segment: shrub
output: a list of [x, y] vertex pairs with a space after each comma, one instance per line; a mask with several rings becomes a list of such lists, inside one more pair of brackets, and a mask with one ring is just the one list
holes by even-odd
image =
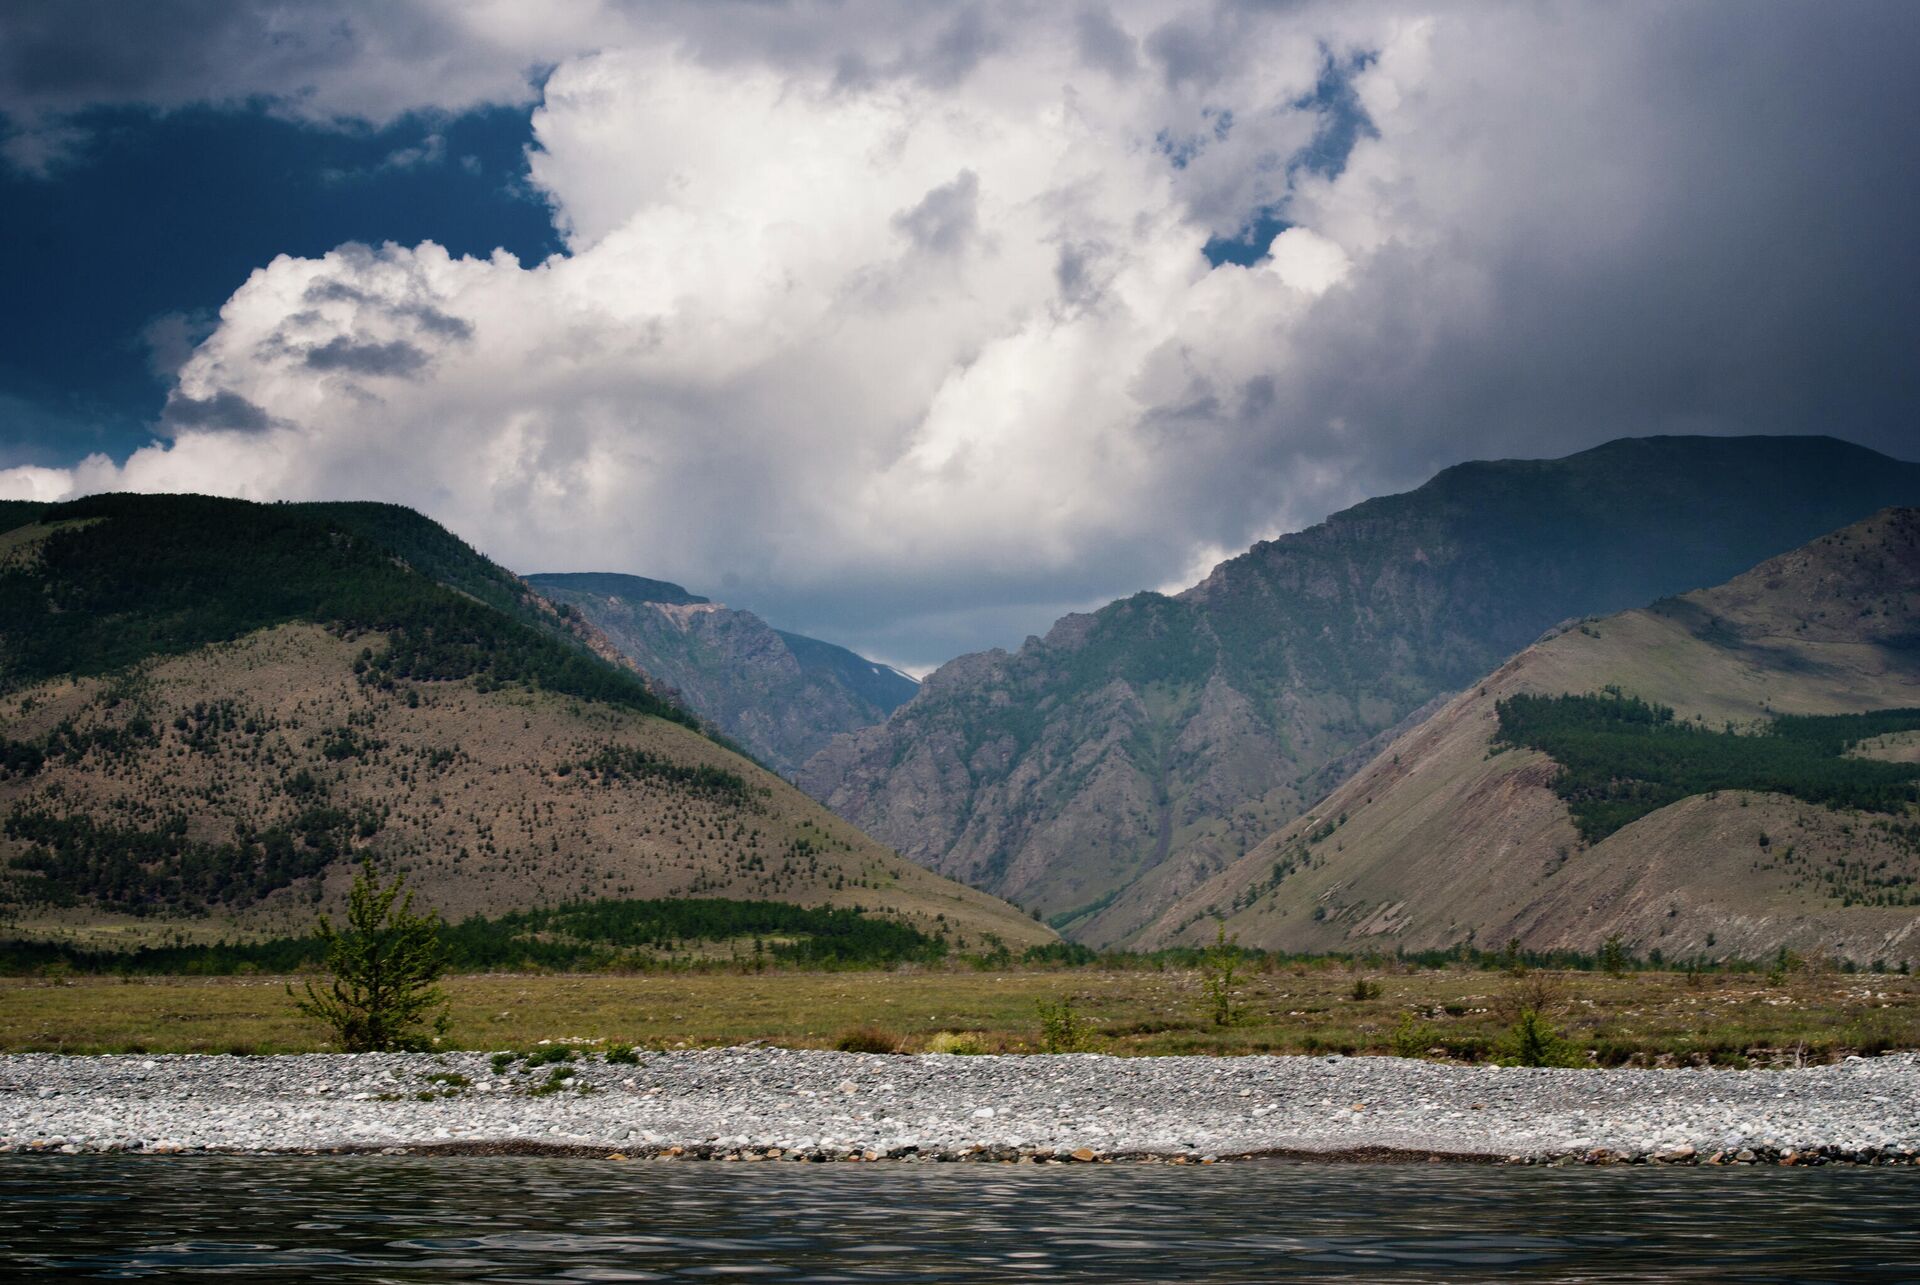
[[633, 1046], [615, 1046], [608, 1049], [605, 1055], [605, 1060], [608, 1064], [625, 1065], [640, 1065], [639, 1049]]
[[1222, 921], [1217, 926], [1215, 943], [1201, 955], [1202, 989], [1213, 1025], [1224, 1027], [1233, 1024], [1241, 1014], [1233, 999], [1233, 985], [1242, 957], [1236, 938], [1229, 938]]
[[882, 1054], [891, 1054], [897, 1051], [899, 1042], [896, 1037], [875, 1026], [867, 1025], [845, 1029], [836, 1037], [835, 1048], [843, 1052]]
[[960, 1032], [942, 1031], [934, 1034], [928, 1041], [927, 1052], [956, 1055], [979, 1055], [985, 1052], [985, 1046], [979, 1034], [972, 1032]]
[[1066, 997], [1057, 1002], [1037, 1001], [1036, 1006], [1040, 1024], [1040, 1040], [1043, 1051], [1049, 1053], [1068, 1053], [1082, 1051], [1091, 1041], [1086, 1021], [1074, 1012], [1072, 997]]
[[1530, 1012], [1547, 1019], [1566, 1008], [1565, 985], [1557, 978], [1543, 973], [1529, 973], [1511, 979], [1494, 999], [1491, 1007], [1495, 1014], [1510, 1024], [1519, 1022], [1524, 1014]]
[[1565, 1067], [1579, 1065], [1575, 1049], [1541, 1015], [1531, 1009], [1522, 1011], [1498, 1049], [1501, 1064], [1528, 1067]]
[[1350, 990], [1350, 998], [1356, 1001], [1365, 1001], [1378, 998], [1382, 992], [1381, 985], [1377, 982], [1364, 977], [1356, 978]]
[[302, 1014], [328, 1024], [346, 1052], [418, 1050], [428, 1047], [427, 1030], [438, 1037], [447, 1027], [446, 995], [435, 984], [447, 969], [446, 953], [440, 940], [438, 916], [413, 914], [413, 893], [405, 892], [403, 875], [383, 888], [370, 861], [364, 861], [349, 894], [348, 931], [338, 933], [324, 914], [317, 919], [316, 934], [325, 952], [325, 966], [334, 976], [323, 991], [306, 982], [304, 998], [298, 998], [289, 983], [286, 991]]
[[1767, 983], [1772, 986], [1782, 986], [1790, 974], [1802, 967], [1804, 961], [1784, 944], [1780, 948], [1767, 973]]
[[1413, 1013], [1403, 1013], [1401, 1020], [1389, 1037], [1390, 1048], [1394, 1056], [1405, 1058], [1421, 1058], [1433, 1043], [1433, 1032], [1427, 1025], [1416, 1022]]

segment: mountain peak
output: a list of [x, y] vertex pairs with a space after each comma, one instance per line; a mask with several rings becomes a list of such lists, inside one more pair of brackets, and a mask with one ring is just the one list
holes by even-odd
[[1715, 588], [1689, 594], [1679, 601], [1659, 604], [1655, 609], [1670, 613], [1685, 607], [1706, 612], [1719, 628], [1731, 628], [1743, 636], [1790, 635], [1818, 641], [1853, 641], [1883, 645], [1920, 645], [1920, 508], [1893, 507], [1765, 562]]
[[570, 572], [566, 573], [534, 573], [523, 577], [528, 583], [540, 587], [614, 597], [630, 603], [654, 603], [677, 606], [710, 604], [711, 599], [692, 593], [678, 584], [630, 574], [602, 572]]

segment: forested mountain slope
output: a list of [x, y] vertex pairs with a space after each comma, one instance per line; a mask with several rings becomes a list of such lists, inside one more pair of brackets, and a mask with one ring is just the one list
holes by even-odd
[[1070, 936], [1097, 944], [1128, 940], [1177, 898], [1250, 851], [1338, 780], [1340, 761], [1571, 617], [1615, 611], [1715, 582], [1891, 504], [1920, 503], [1920, 467], [1830, 438], [1627, 438], [1562, 460], [1477, 462], [1448, 469], [1414, 492], [1367, 501], [1310, 529], [1253, 547], [1178, 596], [1143, 593], [1089, 614], [1068, 616], [1017, 650], [966, 655], [941, 668], [884, 725], [838, 738], [802, 769], [799, 784], [843, 816], [929, 866], [1046, 912]]
[[337, 897], [362, 854], [411, 873], [428, 901], [451, 913], [502, 911], [578, 898], [718, 896], [867, 907], [978, 943], [990, 932], [1015, 945], [1050, 935], [1006, 905], [911, 865], [702, 731], [691, 715], [591, 649], [592, 633], [424, 517], [384, 505], [261, 505], [202, 497], [112, 495], [0, 512], [12, 525], [0, 537], [0, 890], [15, 926], [110, 923], [227, 924], [258, 930], [304, 929], [315, 905]]
[[1404, 736], [1303, 817], [1161, 913], [1136, 940], [1148, 944], [1212, 937], [1217, 916], [1246, 943], [1300, 950], [1429, 949], [1463, 943], [1591, 950], [1616, 933], [1641, 955], [1766, 958], [1782, 947], [1870, 962], [1920, 962], [1920, 643], [1920, 509], [1890, 510], [1766, 562], [1721, 586], [1575, 625], [1523, 652]]

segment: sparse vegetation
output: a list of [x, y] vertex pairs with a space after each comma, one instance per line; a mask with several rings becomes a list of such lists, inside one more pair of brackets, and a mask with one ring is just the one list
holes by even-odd
[[875, 1026], [869, 1024], [846, 1028], [834, 1039], [834, 1046], [838, 1051], [875, 1054], [891, 1054], [898, 1051], [899, 1041], [897, 1037]]
[[[943, 1031], [993, 1052], [1042, 1052], [1036, 1004], [1057, 1005], [1070, 985], [1076, 1037], [1112, 1054], [1399, 1053], [1473, 1063], [1495, 1058], [1527, 1002], [1578, 1051], [1581, 1064], [1771, 1066], [1920, 1047], [1920, 982], [1898, 973], [1841, 972], [1802, 966], [1770, 986], [1765, 970], [1677, 972], [1644, 967], [1621, 978], [1535, 967], [1528, 974], [1558, 995], [1520, 994], [1495, 968], [1455, 963], [1416, 968], [1386, 960], [1387, 994], [1363, 1003], [1349, 999], [1352, 978], [1343, 960], [1251, 960], [1240, 984], [1243, 1020], [1220, 1028], [1195, 1004], [1198, 976], [1190, 964], [989, 972], [960, 967], [886, 972], [830, 972], [466, 975], [445, 979], [452, 1019], [441, 1048], [533, 1050], [537, 1064], [527, 1075], [582, 1056], [576, 1048], [720, 1046], [759, 1040], [795, 1047], [831, 1048], [839, 1033], [854, 1025], [879, 1024], [910, 1048], [931, 1047]], [[322, 1048], [321, 1032], [281, 1001], [280, 979], [70, 977], [0, 979], [0, 1050], [79, 1052], [283, 1052]]]

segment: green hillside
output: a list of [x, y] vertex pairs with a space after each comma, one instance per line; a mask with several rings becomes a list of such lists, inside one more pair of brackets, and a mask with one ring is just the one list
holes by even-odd
[[725, 900], [853, 909], [960, 942], [1031, 944], [1051, 935], [1012, 908], [905, 862], [702, 729], [696, 718], [611, 657], [611, 645], [433, 522], [406, 510], [375, 504], [265, 505], [199, 496], [110, 495], [3, 511], [21, 524], [0, 532], [0, 931], [122, 948], [163, 940], [296, 934], [341, 896], [359, 859], [408, 873], [427, 900], [455, 918], [506, 916], [563, 902]]
[[536, 626], [512, 578], [424, 517], [385, 505], [266, 505], [202, 496], [102, 495], [42, 508], [33, 516], [45, 533], [25, 556], [0, 569], [0, 690], [63, 675], [99, 675], [154, 656], [175, 655], [294, 620], [389, 635], [360, 671], [366, 683], [473, 678], [484, 684], [515, 684], [622, 706], [694, 726], [692, 716], [648, 691], [641, 679], [605, 664], [575, 644]]
[[1522, 694], [1497, 702], [1498, 744], [1545, 751], [1561, 768], [1553, 787], [1568, 806], [1582, 840], [1595, 843], [1640, 818], [1687, 797], [1729, 789], [1776, 793], [1831, 807], [1899, 815], [1920, 799], [1920, 766], [1846, 756], [1862, 740], [1920, 729], [1920, 708], [1841, 715], [1780, 717], [1749, 735], [1675, 719], [1673, 709], [1615, 691], [1600, 694], [1547, 696]]

